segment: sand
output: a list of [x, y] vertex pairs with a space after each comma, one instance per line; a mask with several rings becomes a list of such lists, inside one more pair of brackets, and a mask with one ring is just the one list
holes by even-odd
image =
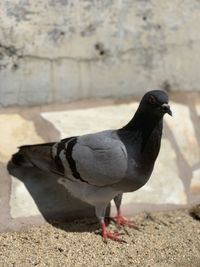
[[[54, 222], [53, 225], [48, 223], [41, 226], [34, 226], [22, 231], [3, 233], [0, 234], [0, 267], [18, 266], [22, 267], [39, 266], [65, 266], [69, 267], [112, 266], [117, 266], [121, 267], [126, 266], [150, 266], [163, 267], [167, 266], [192, 267], [200, 267], [200, 221], [198, 216], [191, 216], [188, 210], [179, 210], [177, 211], [150, 213], [144, 213], [134, 216], [134, 220], [137, 224], [140, 230], [128, 229], [121, 229], [122, 237], [127, 243], [120, 243], [109, 240], [107, 244], [103, 242], [101, 236], [97, 233], [98, 225], [95, 219], [87, 219], [70, 223], [62, 223]], [[112, 231], [116, 229], [116, 225], [110, 224], [109, 227]]]

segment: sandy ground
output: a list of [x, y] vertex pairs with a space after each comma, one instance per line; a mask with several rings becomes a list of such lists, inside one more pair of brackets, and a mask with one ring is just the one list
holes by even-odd
[[[145, 213], [134, 216], [134, 219], [139, 227], [139, 231], [132, 229], [121, 229], [122, 237], [127, 243], [120, 243], [109, 240], [107, 244], [102, 241], [101, 236], [97, 234], [98, 224], [94, 219], [78, 221], [71, 223], [60, 223], [46, 224], [42, 226], [35, 226], [23, 231], [17, 232], [1, 233], [0, 238], [0, 266], [18, 266], [22, 267], [39, 266], [65, 266], [69, 267], [100, 266], [150, 266], [163, 267], [168, 266], [191, 267], [200, 267], [200, 220], [191, 216], [187, 210], [177, 210], [179, 211], [149, 213]], [[116, 229], [116, 225], [110, 224], [109, 227], [112, 231]]]

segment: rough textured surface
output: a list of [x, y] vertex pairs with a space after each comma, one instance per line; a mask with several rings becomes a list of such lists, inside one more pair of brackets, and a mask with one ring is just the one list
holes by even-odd
[[193, 172], [193, 177], [191, 183], [191, 191], [192, 191], [197, 194], [199, 194], [200, 186], [200, 169], [198, 169]]
[[199, 1], [178, 0], [162, 1], [156, 0], [144, 1], [136, 0], [118, 1], [108, 0], [104, 1], [56, 0], [39, 0], [35, 2], [27, 0], [16, 0], [12, 1], [2, 0], [0, 4], [0, 78], [1, 82], [0, 95], [0, 104], [5, 106], [10, 105], [30, 105], [55, 101], [66, 101], [79, 98], [95, 96], [125, 96], [135, 94], [141, 94], [150, 88], [160, 87], [169, 90], [199, 90], [199, 63], [198, 56], [200, 52], [199, 42], [200, 38], [200, 33], [198, 29], [200, 5]]
[[196, 104], [196, 110], [199, 117], [200, 115], [200, 103], [198, 104]]
[[10, 205], [11, 211], [10, 209], [10, 214], [12, 218], [25, 217], [40, 215], [40, 210], [39, 212], [38, 208], [30, 194], [23, 182], [14, 177], [11, 177], [12, 180], [11, 185], [11, 192]]
[[[20, 267], [39, 266], [37, 267], [50, 266], [65, 266], [84, 267], [89, 266], [91, 267], [110, 266], [114, 267], [119, 266], [133, 266], [138, 267], [142, 266], [169, 267], [186, 267], [191, 266], [196, 267], [200, 267], [200, 221], [193, 218], [189, 215], [187, 211], [175, 211], [177, 212], [142, 214], [138, 215], [134, 219], [139, 227], [140, 231], [127, 229], [126, 231], [120, 230], [124, 235], [120, 236], [128, 243], [119, 243], [109, 240], [107, 244], [102, 241], [100, 235], [95, 235], [94, 231], [98, 228], [98, 224], [91, 220], [87, 220], [68, 224], [64, 224], [54, 223], [54, 226], [47, 224], [40, 227], [34, 227], [30, 228], [25, 231], [4, 233], [0, 234], [0, 265], [8, 267], [13, 266]], [[110, 228], [115, 231], [115, 226], [111, 225]]]
[[[186, 105], [174, 103], [171, 103], [171, 106], [173, 106], [173, 121], [166, 117], [166, 120], [169, 126], [172, 131], [175, 138], [180, 148], [182, 154], [186, 161], [192, 166], [199, 162], [200, 156], [200, 152], [198, 143], [197, 138], [193, 124], [191, 120], [190, 110]], [[181, 123], [180, 123], [183, 119], [185, 121]]]
[[41, 114], [43, 118], [51, 122], [57, 129], [61, 134], [61, 138], [65, 138], [66, 136], [81, 135], [89, 133], [94, 132], [102, 131], [106, 129], [115, 129], [119, 128], [127, 123], [132, 117], [138, 107], [138, 103], [128, 103], [130, 104], [110, 105], [108, 106], [94, 107], [86, 109], [82, 109], [53, 112], [46, 112]]
[[23, 118], [18, 114], [0, 114], [1, 135], [0, 142], [0, 161], [3, 162], [8, 162], [8, 159], [9, 161], [11, 155], [15, 153], [17, 151], [17, 147], [27, 143], [31, 144], [44, 142], [43, 141], [43, 139], [37, 134], [36, 130], [32, 121], [28, 121]]

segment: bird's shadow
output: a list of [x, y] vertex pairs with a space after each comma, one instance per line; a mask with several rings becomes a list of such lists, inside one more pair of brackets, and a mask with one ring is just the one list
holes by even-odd
[[[12, 164], [12, 162], [8, 162], [7, 169], [10, 174], [23, 183], [33, 199], [38, 208], [40, 212], [42, 217], [49, 223], [58, 228], [62, 229], [66, 231], [79, 232], [92, 232], [99, 229], [99, 225], [95, 215], [95, 211], [93, 207], [86, 203], [79, 200], [70, 195], [68, 191], [60, 184], [56, 181], [60, 178], [52, 174], [48, 174], [33, 167], [19, 167]], [[106, 216], [109, 217], [110, 211], [110, 204], [107, 209]]]

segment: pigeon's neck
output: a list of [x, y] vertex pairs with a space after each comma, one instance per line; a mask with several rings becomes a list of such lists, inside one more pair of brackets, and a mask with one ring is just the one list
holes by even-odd
[[[159, 117], [147, 112], [142, 113], [140, 109], [140, 111], [135, 113], [135, 115], [131, 121], [125, 126], [118, 131], [119, 136], [124, 142], [130, 155], [134, 155], [139, 160], [137, 161], [146, 162], [147, 167], [153, 164], [159, 152], [162, 133], [163, 123], [163, 116]], [[132, 151], [132, 146], [134, 148]]]
[[163, 120], [163, 116], [157, 116], [154, 114], [146, 112], [144, 112], [138, 109], [135, 114], [134, 116], [129, 123], [122, 128], [123, 129], [131, 132], [134, 131], [140, 131], [144, 133], [146, 133], [146, 135], [150, 135], [155, 128], [160, 128], [158, 129], [162, 130]]

